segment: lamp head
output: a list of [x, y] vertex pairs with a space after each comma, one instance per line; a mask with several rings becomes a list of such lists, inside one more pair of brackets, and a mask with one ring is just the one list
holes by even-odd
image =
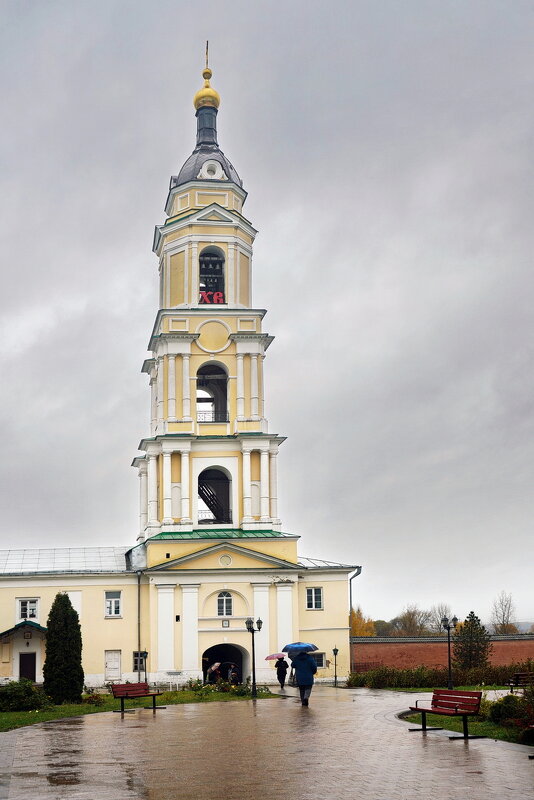
[[339, 651], [337, 647], [334, 647], [332, 651], [334, 656], [337, 657]]
[[447, 616], [443, 616], [443, 617], [441, 620], [442, 627], [445, 629], [447, 629], [449, 622]]
[[245, 624], [248, 631], [248, 632], [252, 633], [254, 629], [254, 623], [253, 619], [250, 617], [245, 620]]
[[263, 622], [259, 617], [256, 622], [258, 632], [259, 630], [260, 632], [263, 624]]

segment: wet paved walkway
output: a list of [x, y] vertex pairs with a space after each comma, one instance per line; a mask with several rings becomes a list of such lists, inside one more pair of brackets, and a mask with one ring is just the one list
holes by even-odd
[[261, 800], [278, 796], [287, 800], [430, 800], [534, 799], [534, 762], [527, 758], [532, 749], [491, 740], [451, 741], [443, 733], [413, 734], [394, 716], [420, 695], [315, 687], [307, 710], [294, 697], [296, 690], [288, 689], [289, 699], [171, 706], [154, 714], [145, 710], [125, 715], [106, 713], [41, 724], [0, 735], [0, 800], [198, 800]]

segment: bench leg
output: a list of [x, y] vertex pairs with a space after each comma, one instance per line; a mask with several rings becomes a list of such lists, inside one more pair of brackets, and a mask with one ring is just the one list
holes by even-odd
[[134, 709], [131, 709], [125, 710], [124, 705], [125, 698], [121, 696], [120, 700], [121, 704], [121, 707], [120, 711], [115, 709], [113, 713], [122, 713], [120, 714], [129, 713], [133, 713]]
[[442, 728], [436, 727], [428, 728], [426, 722], [426, 711], [420, 711], [422, 717], [421, 728], [410, 728], [408, 732], [424, 732], [438, 730], [442, 730]]
[[480, 735], [469, 735], [468, 730], [468, 723], [466, 715], [462, 715], [463, 729], [463, 736], [449, 736], [448, 738], [451, 740], [460, 740], [475, 739], [488, 738]]

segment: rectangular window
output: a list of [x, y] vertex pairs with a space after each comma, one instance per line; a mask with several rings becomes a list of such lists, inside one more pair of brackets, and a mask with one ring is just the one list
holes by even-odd
[[117, 617], [121, 616], [121, 591], [105, 591], [105, 617]]
[[18, 599], [18, 620], [37, 620], [38, 616], [38, 598]]
[[145, 672], [145, 661], [144, 652], [139, 653], [138, 651], [133, 651], [133, 671], [136, 672], [141, 671]]
[[322, 587], [312, 587], [306, 589], [307, 602], [306, 609], [323, 609], [323, 592]]
[[319, 652], [314, 652], [312, 654], [316, 661], [318, 669], [319, 668], [323, 668], [326, 666], [325, 653]]

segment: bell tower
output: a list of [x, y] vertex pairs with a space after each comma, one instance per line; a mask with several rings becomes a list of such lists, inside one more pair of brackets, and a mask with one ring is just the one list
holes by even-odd
[[197, 122], [196, 146], [176, 176], [172, 176], [165, 208], [167, 220], [156, 228], [153, 249], [159, 260], [159, 307], [149, 343], [150, 357], [142, 364], [151, 388], [150, 435], [139, 443], [144, 454], [134, 459], [140, 478], [140, 525], [138, 542], [159, 534], [183, 534], [205, 538], [230, 529], [237, 535], [254, 537], [254, 531], [275, 532], [281, 529], [277, 508], [277, 453], [284, 438], [269, 432], [265, 409], [264, 358], [273, 338], [261, 329], [266, 311], [252, 306], [252, 255], [256, 231], [242, 212], [247, 195], [236, 169], [218, 146], [217, 121], [220, 97], [210, 83], [212, 72], [205, 57], [204, 84], [194, 97]]

